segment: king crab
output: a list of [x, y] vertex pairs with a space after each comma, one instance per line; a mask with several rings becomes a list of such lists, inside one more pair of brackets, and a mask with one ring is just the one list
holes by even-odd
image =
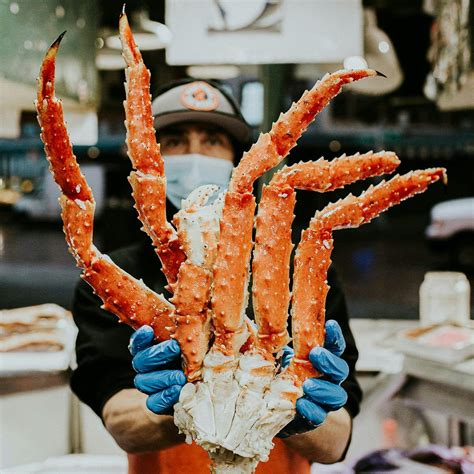
[[[373, 70], [343, 70], [325, 76], [272, 125], [270, 132], [261, 135], [233, 171], [228, 189], [209, 205], [208, 198], [218, 191], [215, 186], [203, 186], [190, 194], [173, 220], [174, 227], [165, 219], [166, 180], [163, 161], [155, 136], [149, 90], [150, 74], [135, 43], [125, 13], [120, 19], [120, 33], [126, 65], [126, 98], [125, 103], [128, 154], [134, 169], [129, 177], [139, 217], [156, 250], [172, 296], [169, 300], [153, 291], [118, 267], [92, 244], [94, 197], [76, 161], [65, 125], [61, 103], [54, 94], [55, 61], [62, 35], [51, 45], [45, 56], [40, 73], [36, 105], [46, 154], [54, 177], [62, 192], [60, 199], [65, 237], [78, 266], [84, 270], [82, 275], [104, 302], [103, 307], [136, 329], [146, 324], [153, 328], [157, 342], [175, 337], [182, 350], [183, 369], [188, 380], [174, 409], [175, 424], [189, 442], [195, 441], [210, 453], [213, 472], [251, 473], [260, 461], [266, 461], [273, 445], [272, 438], [294, 418], [296, 400], [302, 396], [302, 384], [306, 378], [319, 376], [309, 361], [309, 350], [324, 343], [325, 300], [329, 288], [326, 279], [333, 243], [332, 230], [363, 225], [390, 207], [426, 189], [430, 184], [446, 176], [442, 168], [415, 171], [370, 188], [359, 197], [349, 196], [317, 212], [302, 236], [295, 253], [292, 294], [289, 287], [289, 266], [292, 249], [291, 234], [296, 189], [325, 192], [368, 177], [392, 172], [400, 162], [394, 153], [382, 152], [340, 157], [332, 161], [301, 162], [277, 171], [268, 185], [264, 187], [256, 218], [256, 239], [252, 242], [256, 201], [252, 191], [254, 181], [282, 161], [314, 118], [347, 83], [379, 74]], [[290, 339], [287, 330], [288, 309], [291, 305], [294, 356], [288, 367], [282, 368], [277, 359]], [[252, 293], [256, 327], [246, 316], [250, 267], [253, 274]]]

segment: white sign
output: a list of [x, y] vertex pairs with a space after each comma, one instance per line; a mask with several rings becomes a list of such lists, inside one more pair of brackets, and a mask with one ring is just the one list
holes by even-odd
[[166, 0], [166, 23], [172, 32], [173, 38], [167, 49], [167, 62], [173, 65], [208, 64], [259, 64], [292, 63], [323, 63], [342, 62], [345, 57], [363, 54], [363, 24], [361, 0]]

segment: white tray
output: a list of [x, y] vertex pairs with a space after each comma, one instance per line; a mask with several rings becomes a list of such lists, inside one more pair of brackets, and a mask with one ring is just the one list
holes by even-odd
[[398, 334], [395, 343], [396, 348], [405, 354], [424, 359], [447, 364], [457, 364], [474, 356], [474, 328], [467, 326], [460, 326], [453, 324], [443, 324], [403, 331]]
[[74, 356], [74, 346], [77, 333], [77, 329], [69, 312], [60, 306], [53, 304], [46, 304], [31, 307], [19, 308], [12, 310], [4, 310], [0, 311], [0, 317], [8, 318], [16, 313], [29, 317], [38, 311], [51, 314], [56, 314], [61, 317], [58, 327], [61, 334], [60, 339], [64, 346], [63, 350], [52, 352], [42, 352], [38, 351], [30, 352], [26, 351], [4, 352], [0, 353], [0, 377], [13, 376], [22, 372], [26, 372], [45, 371], [46, 372], [67, 370], [70, 366]]

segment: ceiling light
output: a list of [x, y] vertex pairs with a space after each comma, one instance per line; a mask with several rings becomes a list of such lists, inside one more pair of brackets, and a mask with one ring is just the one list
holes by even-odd
[[386, 75], [388, 78], [379, 77], [369, 78], [365, 80], [350, 84], [349, 88], [355, 92], [372, 95], [385, 94], [394, 91], [400, 86], [403, 81], [403, 74], [393, 45], [389, 37], [383, 30], [378, 27], [377, 22], [376, 13], [374, 9], [368, 8], [364, 10], [364, 58], [364, 62], [360, 61], [361, 58], [356, 57], [346, 58], [343, 65], [347, 69], [355, 69], [368, 67], [379, 71]]
[[102, 70], [117, 70], [124, 69], [125, 65], [125, 62], [121, 54], [118, 50], [114, 49], [106, 48], [102, 48], [97, 52], [95, 62], [97, 69]]
[[231, 79], [240, 76], [240, 71], [239, 67], [232, 65], [196, 65], [190, 66], [186, 69], [187, 76], [205, 79], [221, 79], [219, 80]]
[[368, 67], [367, 61], [362, 57], [360, 56], [351, 56], [344, 59], [343, 65], [345, 69], [364, 69]]
[[[144, 11], [140, 11], [132, 15], [131, 22], [131, 26], [136, 44], [141, 51], [145, 51], [163, 49], [171, 42], [172, 36], [171, 32], [167, 26], [158, 22], [150, 20], [148, 12]], [[118, 35], [114, 34], [105, 38], [105, 43], [108, 48], [119, 50], [123, 49]]]
[[389, 44], [385, 41], [380, 41], [378, 45], [378, 49], [380, 52], [384, 54], [388, 52], [390, 48]]

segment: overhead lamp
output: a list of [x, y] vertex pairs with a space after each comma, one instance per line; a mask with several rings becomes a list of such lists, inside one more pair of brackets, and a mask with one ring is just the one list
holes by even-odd
[[361, 56], [350, 56], [346, 58], [345, 57], [343, 64], [344, 68], [347, 69], [364, 69], [368, 68], [368, 64], [365, 58]]
[[[131, 20], [133, 33], [135, 42], [141, 51], [146, 51], [164, 49], [171, 42], [172, 36], [170, 29], [162, 23], [150, 20], [148, 11], [142, 10], [131, 15]], [[123, 49], [118, 35], [112, 35], [105, 38], [105, 43], [108, 48], [119, 50]]]
[[347, 57], [344, 61], [344, 68], [348, 69], [371, 68], [382, 72], [387, 78], [379, 77], [369, 78], [363, 81], [359, 81], [350, 85], [350, 89], [358, 93], [373, 95], [382, 95], [396, 90], [403, 83], [403, 74], [392, 42], [386, 33], [378, 27], [375, 9], [368, 8], [364, 10], [364, 55]]
[[97, 53], [95, 62], [97, 69], [102, 70], [122, 70], [125, 66], [125, 62], [121, 54], [118, 50], [109, 48], [101, 48]]
[[238, 66], [232, 65], [195, 65], [189, 66], [186, 70], [187, 76], [194, 77], [205, 79], [217, 79], [222, 80], [231, 79], [240, 76], [240, 70]]

